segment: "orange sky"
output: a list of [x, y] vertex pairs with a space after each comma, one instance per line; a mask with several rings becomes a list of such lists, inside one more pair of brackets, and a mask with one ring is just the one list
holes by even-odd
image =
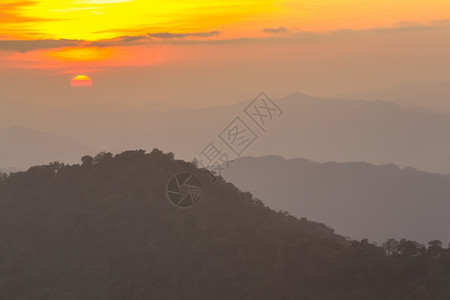
[[152, 65], [183, 58], [174, 49], [168, 50], [167, 44], [183, 44], [227, 41], [239, 39], [297, 39], [307, 33], [325, 33], [343, 29], [362, 30], [377, 28], [396, 28], [431, 25], [434, 21], [446, 19], [450, 16], [450, 2], [435, 0], [426, 1], [418, 0], [340, 0], [267, 1], [249, 0], [224, 0], [170, 1], [166, 2], [142, 0], [39, 0], [35, 1], [21, 0], [5, 0], [0, 5], [0, 15], [2, 22], [0, 29], [0, 52], [8, 51], [6, 58], [0, 63], [10, 67], [41, 68], [55, 69], [59, 72], [74, 72], [78, 70], [95, 70], [106, 66], [141, 65]]
[[[212, 94], [220, 96], [216, 103], [234, 103], [261, 90], [280, 96], [299, 91], [319, 96], [332, 96], [379, 88], [412, 80], [450, 80], [450, 38], [450, 1], [434, 0], [299, 0], [228, 0], [160, 1], [136, 0], [1, 0], [0, 5], [0, 98], [23, 99], [38, 103], [60, 104], [62, 98], [68, 103], [111, 101], [133, 103], [150, 102], [172, 107], [187, 105], [208, 106]], [[94, 81], [91, 88], [78, 90], [70, 87], [71, 79], [78, 75], [87, 75]], [[185, 94], [196, 95], [186, 101]]]

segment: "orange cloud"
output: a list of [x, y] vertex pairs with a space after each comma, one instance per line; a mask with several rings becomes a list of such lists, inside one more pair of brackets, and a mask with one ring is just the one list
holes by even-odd
[[110, 67], [131, 66], [144, 66], [157, 65], [169, 61], [173, 61], [177, 56], [173, 50], [167, 47], [129, 46], [131, 47], [116, 47], [106, 48], [90, 47], [86, 48], [80, 47], [71, 47], [49, 50], [40, 50], [23, 53], [13, 52], [5, 52], [0, 59], [0, 63], [10, 68], [43, 69], [53, 70], [58, 73], [91, 73], [106, 69]]
[[[359, 0], [326, 0], [308, 1], [286, 0], [205, 0], [159, 2], [144, 0], [3, 0], [0, 6], [0, 16], [2, 23], [0, 30], [0, 52], [7, 52], [0, 64], [4, 66], [27, 68], [53, 68], [59, 72], [76, 69], [89, 69], [96, 70], [110, 66], [151, 65], [188, 58], [172, 47], [179, 44], [254, 42], [263, 39], [314, 39], [351, 33], [387, 32], [428, 29], [434, 26], [422, 25], [425, 20], [443, 19], [450, 10], [450, 2], [435, 0], [424, 1], [420, 0], [369, 0], [363, 3]], [[409, 20], [419, 25], [390, 26], [402, 20]], [[13, 54], [11, 50], [23, 52]]]

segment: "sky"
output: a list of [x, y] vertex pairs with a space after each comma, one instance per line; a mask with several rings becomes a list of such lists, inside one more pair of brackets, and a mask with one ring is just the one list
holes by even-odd
[[[278, 98], [297, 91], [327, 97], [380, 88], [413, 80], [445, 81], [450, 79], [450, 64], [448, 57], [450, 46], [450, 2], [434, 0], [366, 0], [245, 1], [181, 1], [115, 0], [3, 0], [0, 4], [0, 99], [57, 105], [116, 103], [128, 106], [148, 105], [156, 109], [178, 107], [200, 107], [234, 103], [247, 100], [263, 90]], [[93, 84], [72, 84], [75, 76], [88, 76]]]

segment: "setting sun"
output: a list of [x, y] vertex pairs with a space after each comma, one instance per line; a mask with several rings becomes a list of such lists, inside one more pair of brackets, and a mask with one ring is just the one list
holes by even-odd
[[79, 75], [72, 78], [71, 82], [71, 86], [74, 87], [85, 87], [92, 86], [92, 80], [87, 76], [83, 75]]

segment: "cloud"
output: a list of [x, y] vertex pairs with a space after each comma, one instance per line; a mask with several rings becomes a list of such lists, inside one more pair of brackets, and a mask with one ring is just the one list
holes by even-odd
[[425, 23], [400, 22], [387, 27], [377, 27], [358, 30], [350, 29], [339, 29], [325, 32], [289, 30], [284, 27], [272, 28], [264, 28], [263, 31], [269, 33], [287, 33], [279, 36], [263, 37], [246, 37], [230, 39], [187, 39], [190, 37], [206, 38], [220, 35], [219, 31], [176, 33], [165, 32], [149, 33], [142, 35], [127, 35], [109, 39], [95, 41], [75, 40], [66, 39], [54, 40], [49, 39], [41, 40], [0, 40], [0, 51], [7, 50], [26, 52], [35, 50], [61, 48], [68, 47], [122, 47], [139, 45], [160, 44], [217, 44], [240, 43], [255, 43], [271, 41], [275, 42], [283, 40], [312, 41], [330, 38], [355, 36], [365, 34], [376, 34], [395, 33], [433, 30], [446, 27], [450, 24], [450, 20], [438, 20]]
[[146, 39], [146, 36], [144, 35], [141, 35], [137, 36], [125, 36], [119, 37], [119, 40], [122, 42], [132, 42], [144, 39]]
[[[118, 37], [111, 39], [106, 40], [102, 40], [86, 43], [85, 47], [86, 46], [107, 47], [120, 46], [143, 45], [153, 43], [159, 43], [152, 38], [156, 38], [164, 40], [171, 39], [183, 39], [189, 37], [198, 37], [205, 38], [219, 35], [221, 33], [218, 31], [210, 31], [208, 32], [181, 33], [171, 33], [167, 32], [155, 33], [149, 33], [145, 35], [131, 36], [124, 36]], [[165, 42], [159, 41], [163, 43]]]
[[9, 50], [18, 51], [24, 53], [29, 51], [45, 49], [61, 48], [65, 47], [74, 46], [79, 46], [84, 42], [80, 40], [69, 40], [65, 39], [55, 40], [48, 39], [50, 40], [0, 40], [0, 50]]
[[0, 18], [4, 24], [16, 24], [33, 22], [42, 21], [51, 21], [55, 19], [38, 18], [34, 17], [26, 17], [22, 15], [20, 11], [30, 6], [36, 4], [36, 1], [26, 1], [28, 0], [20, 1], [9, 1], [8, 0], [0, 2]]
[[85, 46], [104, 47], [125, 46], [136, 45], [148, 43], [149, 39], [147, 35], [139, 35], [137, 36], [123, 36], [117, 37], [112, 39], [102, 40], [86, 43]]
[[[116, 47], [123, 46], [144, 45], [152, 43], [159, 43], [151, 38], [168, 39], [183, 39], [189, 37], [200, 37], [205, 38], [219, 35], [220, 31], [211, 31], [207, 32], [181, 33], [158, 33], [133, 36], [122, 36], [110, 39], [94, 41], [64, 39], [56, 40], [49, 39], [37, 40], [0, 40], [0, 51], [9, 50], [21, 52], [23, 53], [36, 50], [51, 49], [69, 47]], [[186, 39], [184, 42], [188, 42]]]
[[387, 27], [378, 27], [370, 29], [369, 30], [382, 33], [385, 32], [397, 32], [416, 31], [420, 31], [437, 29], [439, 27], [435, 26], [427, 25], [415, 23], [405, 22], [399, 22], [393, 26]]
[[383, 27], [376, 27], [364, 29], [357, 30], [345, 28], [324, 32], [305, 31], [301, 31], [291, 32], [290, 38], [301, 40], [315, 40], [329, 38], [349, 36], [359, 35], [364, 34], [377, 33], [381, 34], [388, 33], [415, 32], [431, 30], [439, 29], [441, 27], [436, 25], [435, 26], [436, 22], [430, 22], [431, 25], [425, 24], [406, 22], [400, 22], [391, 26]]
[[145, 35], [141, 35], [137, 36], [123, 36], [111, 39], [90, 42], [83, 40], [74, 40], [66, 39], [54, 40], [50, 39], [42, 40], [0, 40], [0, 51], [5, 50], [9, 50], [21, 52], [23, 53], [36, 50], [51, 49], [69, 47], [106, 47], [127, 46], [139, 44], [145, 44], [141, 41], [146, 40], [148, 41], [144, 43], [149, 43], [149, 37]]
[[435, 20], [432, 22], [433, 24], [438, 25], [445, 26], [450, 25], [450, 19], [443, 19], [439, 20]]
[[221, 33], [218, 31], [209, 31], [207, 32], [184, 33], [171, 33], [167, 32], [155, 33], [148, 33], [148, 36], [156, 38], [166, 39], [179, 38], [184, 39], [182, 38], [191, 37], [200, 37], [205, 38], [210, 37], [217, 36]]
[[264, 28], [263, 31], [267, 33], [286, 33], [289, 31], [284, 27], [279, 27], [277, 28]]

